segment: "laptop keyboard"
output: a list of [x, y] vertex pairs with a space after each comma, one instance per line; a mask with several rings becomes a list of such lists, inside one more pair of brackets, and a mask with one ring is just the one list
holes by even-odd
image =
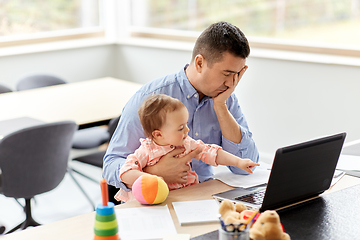
[[253, 193], [246, 195], [234, 198], [236, 199], [234, 200], [242, 201], [254, 204], [262, 204], [266, 189], [264, 189]]

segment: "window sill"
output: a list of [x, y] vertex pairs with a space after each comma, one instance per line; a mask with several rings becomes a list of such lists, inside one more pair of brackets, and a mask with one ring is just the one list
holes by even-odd
[[[194, 41], [180, 40], [159, 39], [142, 37], [133, 37], [123, 38], [117, 41], [107, 39], [104, 37], [95, 37], [93, 38], [84, 38], [80, 39], [56, 41], [50, 42], [24, 45], [4, 47], [0, 47], [0, 57], [45, 52], [98, 46], [110, 45], [115, 44], [127, 46], [146, 47], [179, 51], [192, 51], [194, 45]], [[257, 58], [270, 59], [301, 62], [336, 65], [355, 66], [360, 66], [360, 57], [344, 56], [326, 54], [301, 52], [295, 51], [272, 49], [268, 49], [255, 47], [251, 47], [250, 58]]]
[[[312, 63], [325, 64], [337, 65], [354, 66], [360, 66], [360, 57], [344, 56], [334, 55], [328, 54], [312, 53], [293, 51], [289, 51], [273, 49], [268, 49], [252, 47], [251, 48], [250, 58], [258, 58], [291, 61]], [[164, 49], [176, 50], [183, 51], [192, 51], [195, 42], [169, 40], [149, 38], [141, 38], [131, 37], [129, 38], [124, 38], [117, 42], [118, 44], [123, 45], [155, 48]]]
[[88, 38], [69, 40], [57, 41], [42, 43], [30, 44], [14, 46], [6, 47], [0, 47], [0, 57], [8, 56], [12, 56], [26, 54], [55, 51], [70, 49], [82, 48], [115, 44], [115, 41], [108, 40], [104, 37], [97, 37], [95, 38]]
[[292, 51], [277, 50], [257, 48], [251, 48], [250, 57], [256, 58], [273, 59], [278, 60], [293, 61], [311, 63], [323, 64], [332, 65], [353, 66], [360, 67], [360, 57], [340, 56], [336, 55], [324, 54], [311, 53]]

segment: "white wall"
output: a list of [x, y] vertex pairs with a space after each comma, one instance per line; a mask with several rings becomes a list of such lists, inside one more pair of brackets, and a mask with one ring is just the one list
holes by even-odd
[[[271, 160], [276, 149], [280, 147], [303, 141], [323, 135], [327, 135], [343, 131], [348, 132], [347, 142], [360, 138], [360, 114], [358, 110], [360, 106], [360, 67], [292, 61], [277, 60], [253, 56], [248, 59], [249, 68], [236, 91], [254, 137], [261, 153], [262, 159], [266, 161]], [[176, 50], [152, 47], [141, 47], [129, 44], [109, 45], [97, 46], [47, 52], [0, 57], [0, 83], [13, 87], [20, 76], [34, 72], [44, 72], [56, 74], [71, 82], [110, 76], [137, 82], [143, 83], [170, 73], [178, 71], [191, 59], [191, 48]]]
[[259, 148], [261, 152], [274, 155], [276, 148], [290, 144], [308, 140], [308, 139], [344, 131], [348, 133], [347, 142], [360, 138], [360, 114], [358, 110], [360, 106], [360, 67], [353, 67], [334, 65], [307, 63], [254, 58], [250, 58], [248, 62], [250, 67], [237, 92]]
[[131, 80], [140, 83], [144, 83], [168, 74], [170, 73], [179, 71], [187, 63], [191, 61], [191, 52], [189, 51], [173, 50], [158, 48], [123, 45], [119, 45], [117, 51], [117, 58], [116, 74], [118, 78]]
[[16, 54], [8, 56], [0, 56], [0, 83], [4, 84], [10, 88], [14, 89], [19, 78], [26, 75], [36, 73], [47, 73], [56, 75], [63, 78], [68, 82], [73, 82], [115, 75], [114, 67], [116, 65], [114, 61], [115, 57], [115, 50], [116, 46], [112, 44], [106, 45], [61, 50], [57, 50], [22, 54]]

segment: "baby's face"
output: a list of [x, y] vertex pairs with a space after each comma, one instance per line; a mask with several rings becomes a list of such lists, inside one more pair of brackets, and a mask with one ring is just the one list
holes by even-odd
[[189, 129], [187, 126], [188, 116], [188, 112], [185, 106], [181, 108], [176, 110], [172, 112], [167, 113], [166, 118], [165, 124], [161, 127], [160, 131], [161, 131], [165, 141], [170, 145], [179, 146], [183, 145], [185, 139], [188, 135]]

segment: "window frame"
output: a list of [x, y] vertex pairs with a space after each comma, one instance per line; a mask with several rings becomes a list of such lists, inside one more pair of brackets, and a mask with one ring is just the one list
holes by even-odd
[[[285, 51], [330, 55], [350, 57], [360, 57], [360, 46], [335, 44], [321, 43], [309, 42], [297, 40], [291, 40], [271, 38], [246, 36], [249, 42], [250, 47], [254, 48]], [[129, 27], [129, 33], [131, 37], [148, 38], [154, 39], [171, 40], [180, 41], [195, 42], [200, 33], [201, 32], [186, 31], [165, 29], [142, 27]]]
[[58, 31], [48, 32], [36, 33], [19, 36], [6, 36], [0, 38], [0, 48], [7, 47], [11, 47], [27, 45], [45, 43], [62, 41], [83, 39], [90, 38], [101, 38], [105, 36], [105, 30], [101, 27], [95, 27], [97, 28], [78, 29], [74, 29]]
[[[58, 42], [66, 40], [71, 40], [99, 38], [120, 42], [125, 39], [134, 38], [138, 38], [155, 40], [165, 40], [178, 41], [188, 43], [194, 43], [201, 32], [167, 29], [131, 26], [131, 0], [124, 0], [120, 1], [114, 0], [100, 0], [100, 27], [77, 29], [49, 32], [37, 33], [26, 35], [19, 37], [0, 37], [0, 48], [52, 42]], [[352, 45], [330, 44], [322, 43], [308, 42], [297, 40], [290, 40], [271, 38], [247, 36], [250, 46], [257, 49], [285, 51], [291, 52], [329, 55], [343, 57], [351, 57], [360, 58], [360, 46]]]

